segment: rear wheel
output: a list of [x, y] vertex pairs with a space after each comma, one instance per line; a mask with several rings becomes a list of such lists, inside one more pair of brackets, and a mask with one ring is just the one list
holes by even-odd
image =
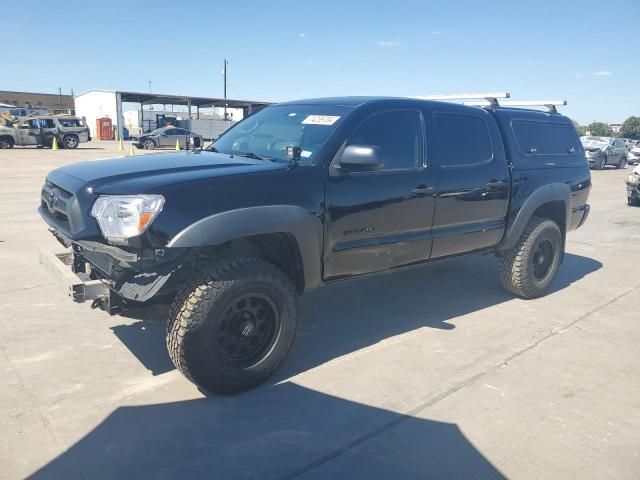
[[528, 224], [517, 245], [503, 256], [500, 273], [501, 281], [506, 290], [520, 297], [528, 299], [538, 297], [544, 294], [556, 275], [560, 262], [563, 245], [562, 234], [557, 224], [553, 220], [537, 217], [532, 217]]
[[74, 149], [78, 147], [79, 143], [79, 140], [77, 136], [73, 135], [66, 135], [63, 139], [62, 143], [64, 148], [70, 149]]
[[282, 362], [290, 349], [295, 336], [297, 322], [295, 289], [288, 277], [273, 265], [259, 259], [245, 258], [234, 258], [220, 261], [195, 278], [178, 294], [171, 307], [167, 327], [167, 344], [170, 355], [177, 368], [190, 380], [201, 387], [214, 393], [227, 394], [238, 392], [255, 386], [270, 376]]

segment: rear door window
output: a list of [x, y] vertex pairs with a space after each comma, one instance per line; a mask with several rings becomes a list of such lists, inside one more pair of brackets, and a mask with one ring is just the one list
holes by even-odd
[[512, 123], [512, 129], [519, 148], [521, 152], [527, 155], [565, 155], [577, 153], [580, 148], [578, 139], [574, 129], [571, 125], [558, 123], [534, 121], [522, 120], [514, 120]]
[[52, 128], [57, 128], [53, 119], [43, 118], [45, 119], [39, 119], [39, 123], [41, 128], [51, 129]]
[[487, 125], [483, 118], [474, 115], [438, 112], [435, 115], [435, 129], [436, 143], [440, 167], [461, 167], [479, 165], [490, 162], [493, 158], [493, 147]]
[[175, 134], [175, 129], [168, 129], [163, 132], [162, 133], [163, 136], [174, 136]]

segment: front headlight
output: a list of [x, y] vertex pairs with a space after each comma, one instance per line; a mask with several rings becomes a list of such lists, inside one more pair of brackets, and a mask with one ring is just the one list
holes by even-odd
[[640, 176], [639, 176], [635, 174], [632, 174], [627, 177], [627, 183], [630, 185], [638, 185], [640, 182]]
[[126, 243], [126, 239], [139, 235], [145, 231], [160, 212], [164, 204], [164, 198], [160, 195], [108, 195], [99, 197], [94, 204], [90, 215], [95, 217], [105, 238], [114, 243]]

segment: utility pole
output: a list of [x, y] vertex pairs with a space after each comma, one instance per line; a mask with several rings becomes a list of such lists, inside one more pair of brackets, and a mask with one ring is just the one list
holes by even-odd
[[150, 80], [149, 79], [148, 84], [149, 93], [152, 93], [152, 81]]
[[224, 98], [225, 102], [224, 111], [224, 118], [226, 121], [227, 117], [227, 101], [226, 103], [227, 95], [227, 71], [228, 61], [225, 57], [224, 62], [223, 76], [224, 80]]
[[59, 100], [59, 108], [60, 112], [62, 109], [61, 106], [62, 108], [61, 93], [61, 89], [62, 91], [61, 87], [58, 88]]

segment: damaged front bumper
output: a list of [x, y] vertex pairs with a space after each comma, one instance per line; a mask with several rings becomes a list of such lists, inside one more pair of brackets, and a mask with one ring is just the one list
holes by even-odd
[[40, 261], [72, 298], [76, 302], [92, 301], [92, 307], [100, 307], [112, 314], [120, 312], [128, 302], [147, 302], [153, 298], [174, 291], [191, 264], [189, 260], [190, 252], [186, 249], [146, 249], [133, 252], [94, 241], [73, 241], [56, 231], [51, 231], [68, 250], [62, 253], [40, 252]]

